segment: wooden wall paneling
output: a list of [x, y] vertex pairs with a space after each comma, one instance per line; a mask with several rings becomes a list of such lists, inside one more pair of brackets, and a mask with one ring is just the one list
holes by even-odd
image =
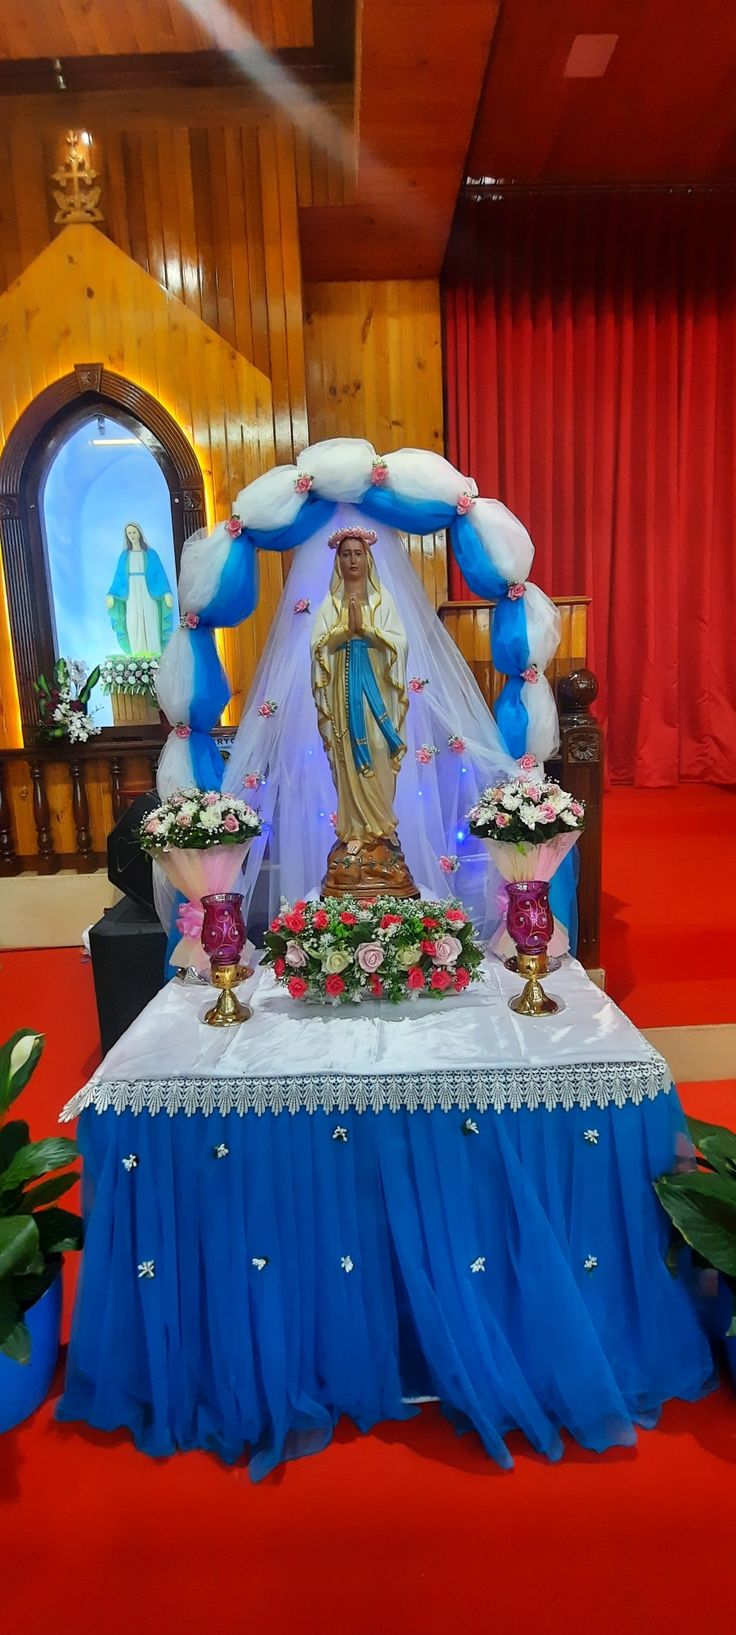
[[35, 0], [30, 5], [6, 6], [0, 15], [0, 57], [18, 60], [35, 57], [60, 58], [171, 52], [185, 53], [214, 48], [226, 50], [242, 48], [244, 30], [250, 30], [261, 45], [274, 50], [307, 47], [313, 43], [312, 0], [233, 0], [215, 10], [202, 8], [201, 18], [180, 0], [110, 0], [106, 5], [92, 4], [88, 0]]

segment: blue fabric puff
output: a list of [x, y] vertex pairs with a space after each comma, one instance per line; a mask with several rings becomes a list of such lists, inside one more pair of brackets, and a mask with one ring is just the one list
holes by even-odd
[[190, 640], [194, 659], [193, 693], [189, 710], [189, 725], [198, 732], [209, 732], [217, 723], [230, 698], [230, 686], [218, 654], [212, 630], [201, 624], [187, 633]]
[[247, 532], [243, 532], [232, 540], [221, 574], [217, 590], [211, 600], [200, 612], [200, 618], [203, 624], [216, 628], [234, 627], [249, 617], [257, 606], [259, 590], [257, 556], [254, 546]]
[[488, 600], [496, 600], [505, 596], [508, 589], [508, 583], [492, 563], [469, 515], [459, 515], [453, 511], [450, 526], [450, 536], [454, 553], [464, 579], [475, 595]]
[[499, 601], [494, 613], [491, 631], [491, 647], [494, 666], [504, 676], [518, 676], [528, 667], [530, 658], [528, 641], [527, 624], [524, 598], [510, 600], [506, 593]]
[[437, 1396], [458, 1429], [474, 1428], [488, 1454], [504, 1467], [512, 1463], [505, 1436], [519, 1427], [535, 1450], [559, 1460], [565, 1429], [584, 1447], [597, 1451], [635, 1441], [635, 1425], [652, 1425], [668, 1397], [697, 1398], [714, 1382], [709, 1346], [698, 1326], [684, 1282], [671, 1276], [664, 1262], [669, 1227], [651, 1182], [673, 1164], [684, 1121], [674, 1092], [635, 1107], [494, 1113], [467, 1111], [223, 1116], [83, 1112], [77, 1135], [83, 1151], [86, 1236], [60, 1419], [85, 1420], [102, 1431], [128, 1427], [140, 1449], [156, 1457], [199, 1447], [232, 1462], [249, 1452], [251, 1476], [261, 1478], [281, 1461], [324, 1447], [343, 1413], [365, 1432], [379, 1420], [408, 1418], [407, 1396]]
[[359, 507], [368, 516], [382, 524], [406, 533], [427, 534], [448, 528], [455, 514], [455, 507], [439, 502], [403, 497], [390, 489], [371, 485], [358, 503]]
[[528, 713], [521, 697], [522, 688], [524, 684], [521, 677], [512, 675], [506, 682], [496, 702], [495, 713], [497, 724], [511, 756], [520, 759], [526, 751], [528, 726]]
[[308, 539], [320, 529], [327, 527], [337, 509], [336, 503], [310, 494], [305, 501], [297, 517], [293, 523], [281, 529], [267, 530], [248, 529], [248, 537], [257, 548], [269, 550], [283, 551], [297, 547]]

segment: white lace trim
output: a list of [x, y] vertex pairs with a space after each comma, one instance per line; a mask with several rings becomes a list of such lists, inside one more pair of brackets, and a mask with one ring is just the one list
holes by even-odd
[[409, 1074], [361, 1075], [295, 1075], [272, 1077], [166, 1078], [110, 1081], [96, 1076], [67, 1103], [60, 1116], [61, 1123], [72, 1120], [89, 1106], [101, 1113], [107, 1110], [192, 1115], [199, 1113], [272, 1114], [306, 1112], [344, 1113], [353, 1108], [357, 1112], [458, 1110], [496, 1111], [545, 1110], [636, 1105], [670, 1091], [671, 1076], [665, 1060], [654, 1052], [651, 1059], [573, 1064], [536, 1068], [504, 1067], [482, 1070], [426, 1071]]

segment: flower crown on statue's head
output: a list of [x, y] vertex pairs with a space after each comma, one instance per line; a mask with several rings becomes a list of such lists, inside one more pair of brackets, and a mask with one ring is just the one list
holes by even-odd
[[349, 538], [359, 539], [368, 551], [377, 542], [377, 534], [372, 530], [359, 527], [346, 527], [335, 531], [329, 537], [327, 543], [329, 548], [337, 550], [344, 541]]

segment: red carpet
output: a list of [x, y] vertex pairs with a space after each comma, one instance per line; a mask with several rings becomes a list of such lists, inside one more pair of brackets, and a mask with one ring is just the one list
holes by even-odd
[[604, 812], [602, 958], [610, 994], [640, 1027], [736, 1023], [736, 867], [736, 789], [684, 784], [672, 789], [614, 788], [606, 794]]
[[[256, 1489], [243, 1469], [228, 1470], [195, 1453], [157, 1464], [136, 1453], [127, 1440], [55, 1425], [47, 1403], [25, 1427], [0, 1439], [0, 1485], [4, 1623], [26, 1635], [158, 1634], [163, 1629], [306, 1635], [485, 1635], [512, 1628], [522, 1635], [565, 1635], [592, 1627], [622, 1635], [683, 1635], [706, 1617], [717, 1628], [733, 1615], [729, 1565], [736, 1510], [736, 1399], [726, 1387], [698, 1405], [670, 1404], [657, 1431], [641, 1434], [638, 1448], [595, 1457], [570, 1446], [562, 1464], [551, 1468], [515, 1437], [516, 1470], [503, 1474], [485, 1458], [474, 1435], [459, 1440], [433, 1407], [410, 1425], [385, 1427], [363, 1439], [345, 1425], [328, 1451], [287, 1467]], [[25, 1022], [46, 1027], [48, 1047], [22, 1108], [36, 1136], [51, 1131], [59, 1105], [91, 1069], [96, 1031], [90, 970], [73, 950], [4, 956], [0, 964], [0, 1038]], [[701, 1115], [728, 1118], [735, 1086], [686, 1087], [686, 1101]]]

